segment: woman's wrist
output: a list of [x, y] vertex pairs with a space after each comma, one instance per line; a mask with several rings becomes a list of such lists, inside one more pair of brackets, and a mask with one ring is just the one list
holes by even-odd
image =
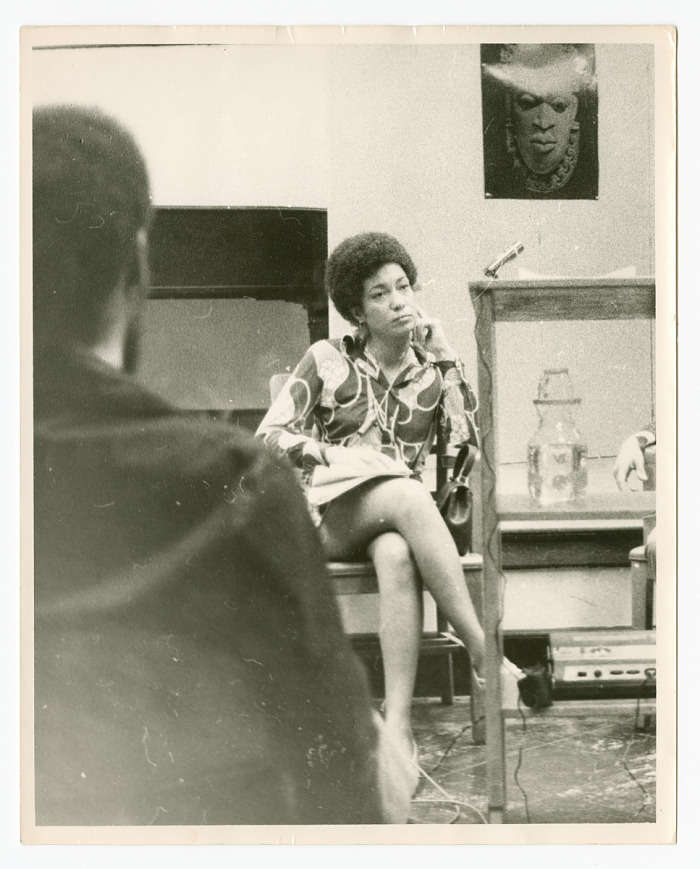
[[433, 355], [436, 362], [456, 362], [457, 358], [457, 354], [449, 344], [445, 343], [433, 348]]
[[451, 356], [448, 358], [435, 358], [435, 364], [444, 376], [448, 375], [452, 371], [459, 368], [459, 362], [456, 356]]

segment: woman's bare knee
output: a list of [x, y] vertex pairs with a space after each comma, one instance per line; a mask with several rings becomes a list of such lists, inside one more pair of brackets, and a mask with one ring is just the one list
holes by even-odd
[[377, 569], [384, 568], [406, 570], [413, 570], [413, 561], [410, 548], [403, 536], [396, 532], [387, 532], [378, 536], [368, 547], [368, 551]]
[[368, 550], [377, 574], [380, 592], [393, 598], [404, 593], [415, 595], [420, 585], [419, 575], [408, 544], [400, 534], [393, 532], [389, 532], [381, 535], [371, 543]]

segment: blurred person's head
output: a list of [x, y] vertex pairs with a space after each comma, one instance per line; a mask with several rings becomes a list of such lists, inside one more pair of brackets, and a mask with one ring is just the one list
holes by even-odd
[[36, 108], [33, 115], [33, 259], [34, 331], [35, 358], [55, 347], [86, 346], [117, 366], [132, 369], [137, 359], [140, 321], [148, 287], [148, 231], [151, 215], [150, 189], [146, 164], [132, 136], [120, 124], [97, 109], [58, 105]]

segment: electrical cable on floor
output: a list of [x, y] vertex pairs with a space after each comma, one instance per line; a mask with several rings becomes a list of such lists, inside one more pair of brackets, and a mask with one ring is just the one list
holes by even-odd
[[[514, 781], [523, 796], [526, 821], [528, 824], [532, 823], [529, 810], [529, 804], [528, 795], [520, 783], [518, 775], [522, 765], [523, 757], [523, 744], [521, 743], [518, 752], [518, 760], [514, 774]], [[523, 711], [520, 697], [518, 697], [517, 708], [522, 720], [522, 726], [523, 734], [527, 733], [527, 726], [526, 717]]]
[[470, 727], [474, 728], [471, 722], [463, 726], [450, 742], [444, 751], [441, 758], [431, 771], [434, 775], [444, 760]]
[[[443, 800], [433, 800], [413, 799], [411, 804], [428, 805], [453, 805], [458, 807], [458, 811], [454, 817], [449, 823], [451, 824], [456, 822], [460, 816], [461, 812], [459, 807], [466, 808], [476, 813], [484, 824], [488, 824], [488, 821], [480, 810], [475, 806], [469, 803], [454, 798], [447, 793], [413, 758], [411, 761], [419, 773], [424, 779], [435, 787], [446, 798]], [[462, 727], [446, 748], [440, 759], [430, 772], [434, 773], [437, 771], [442, 763], [465, 733], [472, 725], [469, 723]]]
[[634, 822], [648, 806], [653, 805], [653, 799], [644, 786], [634, 774], [627, 763], [626, 758], [631, 745], [631, 741], [634, 736], [640, 732], [639, 721], [639, 717], [642, 694], [645, 686], [655, 680], [656, 674], [656, 669], [652, 667], [645, 670], [645, 681], [641, 683], [636, 700], [636, 705], [634, 726], [632, 734], [628, 735], [625, 741], [625, 748], [620, 763], [632, 780], [642, 792], [644, 798], [642, 803], [633, 817], [631, 822]]
[[[420, 775], [446, 798], [442, 800], [413, 799], [411, 804], [428, 805], [452, 805], [468, 809], [476, 813], [484, 824], [488, 824], [488, 821], [482, 812], [474, 805], [457, 799], [449, 795], [419, 764], [412, 760]], [[523, 753], [523, 745], [519, 747], [518, 762], [514, 775], [515, 782], [523, 796], [527, 823], [532, 824], [529, 809], [529, 802], [527, 794], [518, 779], [518, 774], [522, 765]], [[435, 772], [470, 725], [465, 725], [453, 739], [445, 751], [440, 760], [433, 770]], [[519, 697], [518, 702], [518, 710], [522, 719], [523, 732], [526, 732], [526, 717], [523, 711], [521, 702]], [[456, 815], [449, 823], [454, 823], [459, 818], [460, 814], [459, 808]]]
[[630, 744], [628, 740], [623, 756], [621, 760], [621, 764], [632, 780], [642, 792], [644, 798], [642, 803], [633, 817], [632, 822], [645, 810], [643, 809], [652, 804], [652, 798], [646, 789], [632, 771], [629, 767], [625, 759]]
[[[473, 811], [481, 820], [483, 824], [488, 824], [487, 819], [477, 807], [469, 803], [453, 798], [416, 762], [411, 761], [423, 777], [446, 798], [443, 800], [430, 800], [416, 799], [412, 800], [412, 804], [435, 805], [453, 805], [458, 807], [457, 815], [449, 822], [453, 823], [460, 817], [460, 808], [463, 807]], [[455, 739], [448, 750], [443, 757], [444, 758], [457, 740]]]
[[634, 732], [638, 732], [640, 728], [639, 727], [639, 718], [641, 702], [641, 689], [636, 699], [635, 718], [634, 725], [634, 729], [633, 727]]

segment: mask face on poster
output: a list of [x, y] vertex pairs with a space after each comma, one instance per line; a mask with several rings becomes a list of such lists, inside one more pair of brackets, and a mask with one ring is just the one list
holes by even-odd
[[574, 93], [538, 94], [524, 91], [515, 93], [512, 103], [512, 116], [517, 146], [522, 160], [529, 170], [537, 174], [548, 174], [555, 171], [565, 158], [570, 143], [572, 131], [578, 129], [576, 118], [578, 106], [578, 100]]

